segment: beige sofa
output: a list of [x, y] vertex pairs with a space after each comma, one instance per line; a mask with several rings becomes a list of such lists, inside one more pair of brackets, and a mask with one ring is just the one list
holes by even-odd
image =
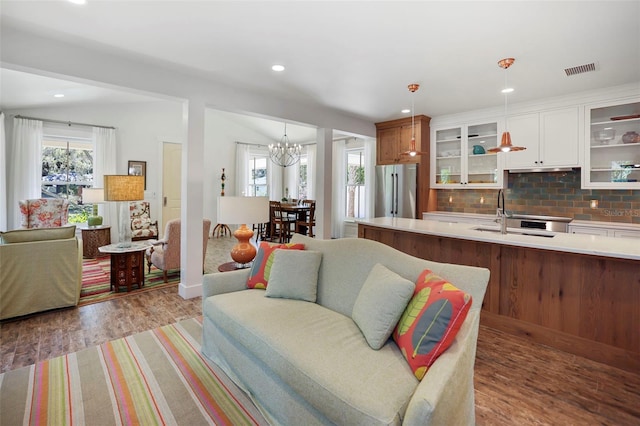
[[[359, 239], [318, 240], [295, 234], [291, 243], [305, 243], [306, 249], [323, 253], [318, 274], [316, 302], [265, 297], [265, 290], [246, 289], [247, 270], [205, 275], [203, 288], [203, 354], [221, 367], [241, 388], [247, 392], [272, 424], [295, 425], [335, 424], [362, 425], [391, 424], [420, 425], [474, 425], [474, 400], [473, 375], [480, 311], [489, 276], [488, 269], [431, 262], [413, 257], [375, 241]], [[351, 316], [356, 299], [370, 271], [378, 263], [413, 283], [425, 268], [429, 268], [471, 295], [473, 302], [466, 318], [452, 345], [435, 361], [421, 382], [415, 377], [394, 341], [389, 339], [379, 351], [371, 349]]]
[[77, 305], [79, 300], [82, 280], [82, 246], [75, 234], [75, 226], [64, 226], [66, 227], [17, 230], [0, 233], [0, 319], [11, 318], [51, 309]]

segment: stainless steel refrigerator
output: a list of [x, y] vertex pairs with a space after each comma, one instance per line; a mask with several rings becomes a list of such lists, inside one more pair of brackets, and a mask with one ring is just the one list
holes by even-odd
[[376, 182], [375, 217], [383, 217], [388, 216], [395, 217], [416, 218], [417, 204], [417, 164], [406, 164], [402, 165], [394, 165], [376, 166]]

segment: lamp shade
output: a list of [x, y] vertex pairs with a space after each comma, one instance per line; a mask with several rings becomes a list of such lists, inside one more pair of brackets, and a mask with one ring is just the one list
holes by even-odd
[[82, 191], [82, 202], [85, 204], [90, 204], [103, 203], [105, 202], [104, 195], [104, 188], [84, 188]]
[[104, 175], [104, 201], [135, 201], [144, 199], [144, 176], [122, 175]]
[[266, 197], [239, 197], [219, 196], [218, 200], [217, 219], [218, 223], [229, 224], [252, 224], [265, 223], [269, 221], [269, 199]]

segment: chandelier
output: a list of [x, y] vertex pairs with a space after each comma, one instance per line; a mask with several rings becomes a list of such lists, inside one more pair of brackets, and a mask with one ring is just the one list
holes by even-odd
[[268, 146], [270, 159], [275, 164], [284, 167], [288, 167], [297, 163], [300, 159], [302, 148], [301, 144], [291, 144], [289, 141], [286, 130], [286, 124], [285, 122], [284, 134], [278, 145], [271, 144]]

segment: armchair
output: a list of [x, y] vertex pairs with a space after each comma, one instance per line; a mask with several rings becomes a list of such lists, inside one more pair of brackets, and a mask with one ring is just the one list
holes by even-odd
[[[167, 222], [163, 238], [159, 240], [148, 240], [152, 246], [148, 248], [145, 255], [147, 260], [148, 270], [150, 272], [152, 265], [163, 271], [163, 276], [164, 282], [168, 282], [167, 272], [172, 269], [180, 269], [180, 263], [181, 225], [181, 219], [174, 219]], [[210, 219], [203, 219], [203, 269], [211, 223]]]
[[68, 217], [69, 201], [65, 199], [51, 198], [34, 199], [20, 200], [19, 205], [21, 216], [21, 228], [25, 229], [38, 228], [51, 228], [65, 226], [68, 222]]
[[156, 221], [151, 222], [150, 211], [150, 203], [147, 201], [134, 201], [129, 204], [131, 222], [132, 238], [133, 241], [152, 239], [159, 237], [158, 222]]

